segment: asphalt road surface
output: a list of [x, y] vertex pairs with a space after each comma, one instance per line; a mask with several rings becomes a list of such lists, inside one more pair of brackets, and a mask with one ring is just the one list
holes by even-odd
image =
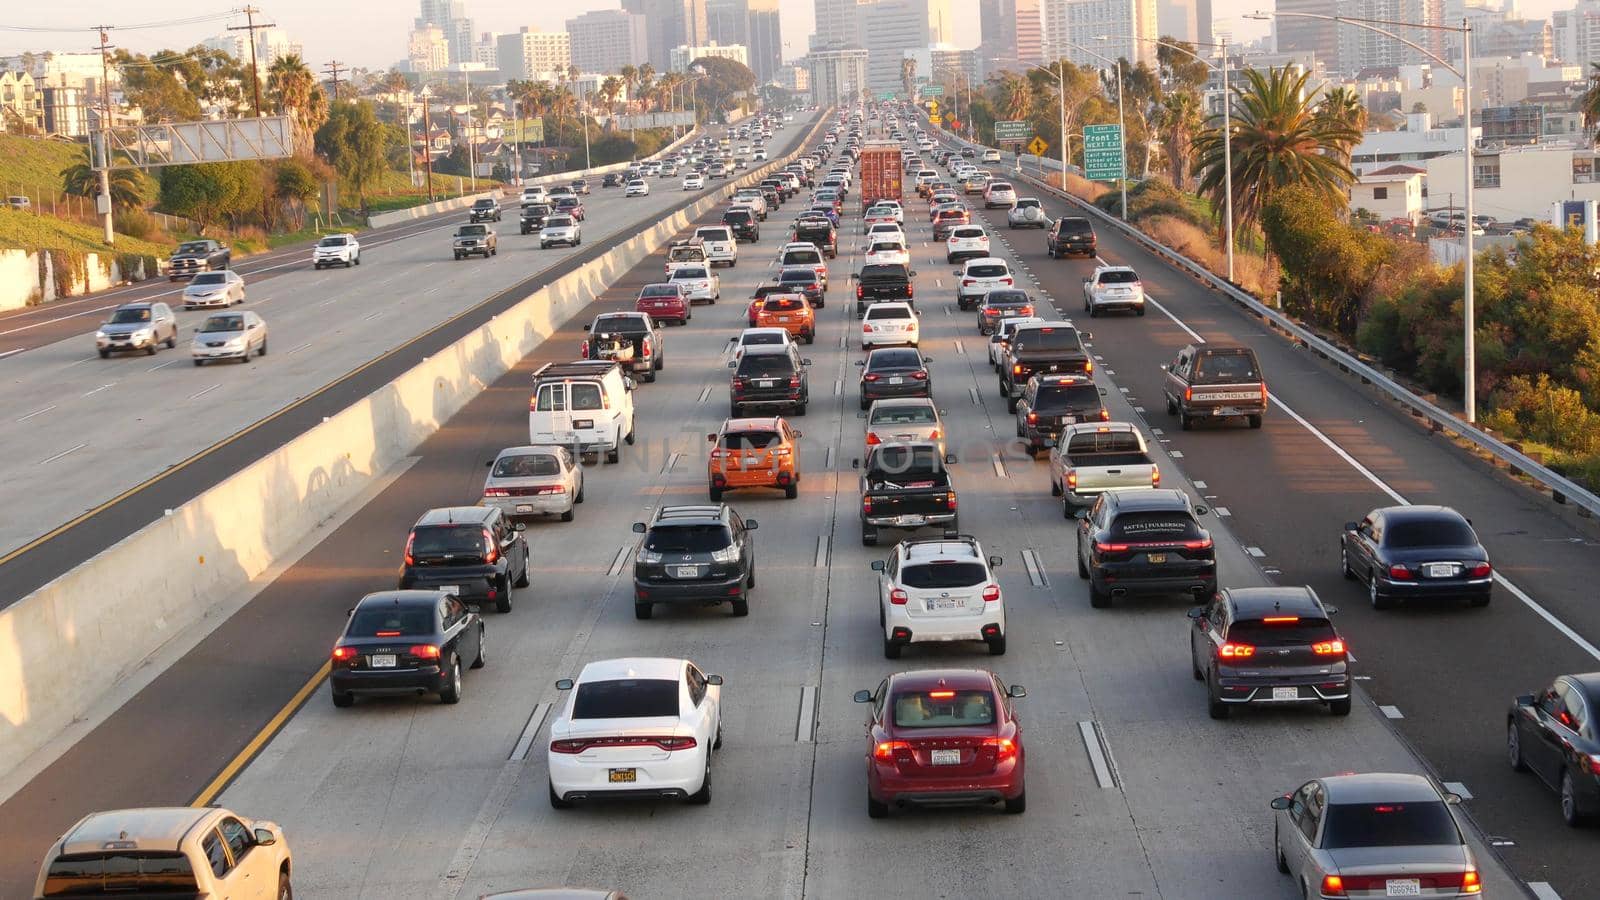
[[[907, 203], [924, 343], [950, 433], [965, 528], [1006, 561], [998, 573], [1009, 611], [1009, 653], [993, 658], [978, 646], [913, 647], [895, 664], [882, 659], [870, 561], [887, 550], [860, 546], [853, 458], [863, 447], [855, 394], [858, 331], [845, 275], [859, 265], [859, 238], [848, 228], [810, 360], [811, 413], [794, 421], [803, 432], [801, 498], [786, 502], [778, 492], [730, 494], [741, 514], [760, 521], [758, 582], [747, 619], [716, 609], [663, 609], [648, 623], [631, 616], [631, 525], [664, 503], [705, 501], [705, 437], [726, 415], [728, 343], [744, 325], [744, 295], [769, 274], [776, 240], [741, 247], [741, 266], [722, 271], [724, 300], [668, 334], [668, 368], [637, 393], [639, 441], [616, 466], [591, 467], [576, 523], [536, 522], [527, 532], [537, 569], [510, 614], [488, 617], [489, 667], [468, 674], [461, 705], [406, 698], [333, 709], [319, 673], [347, 610], [362, 593], [391, 587], [407, 528], [425, 508], [474, 502], [495, 451], [525, 441], [528, 374], [540, 363], [569, 358], [594, 312], [628, 307], [639, 284], [656, 279], [661, 259], [649, 259], [426, 442], [386, 489], [0, 809], [0, 896], [26, 891], [44, 847], [85, 810], [213, 800], [208, 786], [244, 752], [248, 760], [217, 801], [284, 825], [296, 855], [296, 886], [304, 897], [468, 897], [505, 888], [578, 884], [620, 888], [635, 896], [987, 896], [1249, 898], [1300, 895], [1272, 866], [1269, 799], [1313, 776], [1348, 770], [1422, 770], [1424, 764], [1395, 736], [1431, 711], [1394, 723], [1363, 699], [1345, 720], [1314, 707], [1243, 711], [1224, 722], [1206, 717], [1203, 689], [1187, 673], [1185, 598], [1131, 602], [1093, 611], [1075, 571], [1071, 526], [1049, 495], [1046, 467], [1009, 448], [1012, 431], [971, 314], [956, 313], [942, 248], [931, 247], [923, 204]], [[557, 678], [573, 676], [587, 661], [625, 655], [683, 655], [724, 676], [725, 747], [713, 762], [717, 796], [708, 808], [655, 803], [593, 804], [558, 813], [545, 800], [544, 730]], [[1030, 690], [1022, 702], [1032, 804], [1022, 817], [983, 810], [916, 813], [873, 822], [866, 817], [863, 714], [849, 696], [895, 670], [950, 665], [988, 667]], [[1249, 495], [1274, 500], [1295, 489], [1283, 466], [1227, 464], [1249, 490], [1168, 451], [1226, 435], [1205, 431], [1159, 447], [1166, 485], [1220, 498], [1232, 515], [1211, 519], [1225, 585], [1268, 583], [1251, 545], [1291, 555], [1290, 540], [1320, 547], [1346, 515], [1289, 529], [1246, 519]], [[1147, 390], [1140, 369], [1165, 359], [1164, 316], [1094, 324], [1112, 417], [1136, 422]], [[1370, 632], [1409, 626], [1487, 633], [1485, 617], [1519, 615], [1511, 601], [1482, 612], [1347, 618], [1363, 675], [1386, 650]], [[1350, 476], [1325, 472], [1316, 486], [1326, 501], [1367, 503]], [[1492, 896], [1518, 892], [1480, 841], [1478, 850]], [[1471, 700], [1436, 682], [1431, 710], [1464, 712]], [[1266, 432], [1239, 433], [1260, 449], [1272, 447], [1288, 417], [1274, 415]], [[1526, 783], [1526, 808], [1554, 819], [1554, 801]], [[1232, 315], [1198, 292], [1191, 302], [1212, 311], [1200, 328]], [[1106, 763], [1095, 766], [1083, 729], [1102, 736]], [[1487, 659], [1436, 661], [1439, 676], [1462, 665], [1487, 669]], [[1295, 438], [1279, 452], [1296, 457], [1312, 448]], [[1392, 688], [1386, 676], [1370, 684], [1385, 704]], [[1028, 263], [1051, 284], [1070, 275]], [[291, 714], [280, 731], [262, 730], [279, 713]]]

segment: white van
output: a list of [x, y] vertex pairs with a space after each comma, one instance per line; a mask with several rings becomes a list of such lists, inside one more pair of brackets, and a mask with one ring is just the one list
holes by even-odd
[[737, 242], [728, 226], [718, 225], [697, 227], [694, 236], [702, 241], [706, 259], [713, 266], [725, 264], [728, 268], [736, 267], [738, 256]]
[[529, 405], [529, 443], [535, 445], [553, 445], [569, 447], [580, 453], [604, 453], [607, 464], [619, 462], [622, 444], [634, 444], [633, 380], [624, 375], [619, 364], [609, 359], [546, 364], [534, 373], [535, 390]]

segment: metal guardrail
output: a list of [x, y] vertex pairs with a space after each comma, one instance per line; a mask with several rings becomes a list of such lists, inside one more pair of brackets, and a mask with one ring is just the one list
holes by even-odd
[[[1418, 395], [1375, 368], [1215, 274], [1206, 267], [1155, 241], [1143, 232], [1091, 204], [1028, 173], [1019, 171], [1011, 173], [1058, 197], [1071, 202], [1209, 286], [1248, 311], [1348, 373], [1377, 388], [1418, 417], [1427, 420], [1433, 429], [1459, 436], [1504, 462], [1514, 472], [1533, 478], [1549, 490], [1555, 503], [1571, 503], [1594, 517], [1600, 518], [1600, 496]], [[956, 143], [980, 149], [992, 149], [951, 135]], [[1059, 170], [1059, 161], [1042, 160], [1043, 165]]]

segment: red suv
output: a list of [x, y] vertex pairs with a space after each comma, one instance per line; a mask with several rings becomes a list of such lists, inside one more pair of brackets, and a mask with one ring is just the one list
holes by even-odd
[[681, 284], [673, 282], [646, 284], [641, 290], [636, 301], [635, 311], [648, 314], [656, 321], [674, 321], [680, 325], [686, 324], [692, 316], [689, 300], [684, 292]]
[[1006, 686], [993, 672], [971, 669], [936, 669], [892, 674], [873, 691], [861, 690], [854, 695], [855, 702], [870, 704], [867, 753], [868, 817], [883, 818], [892, 807], [1002, 804], [1007, 813], [1020, 814], [1026, 809], [1022, 731], [1012, 702], [1027, 695], [1020, 685]]

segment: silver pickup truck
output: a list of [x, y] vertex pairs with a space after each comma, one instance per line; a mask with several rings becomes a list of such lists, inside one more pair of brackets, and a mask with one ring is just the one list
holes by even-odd
[[1114, 490], [1160, 487], [1159, 466], [1151, 460], [1143, 436], [1135, 426], [1129, 423], [1107, 422], [1070, 425], [1065, 427], [1049, 458], [1052, 496], [1063, 497], [1063, 516], [1075, 519], [1078, 510], [1091, 505], [1099, 494]]

